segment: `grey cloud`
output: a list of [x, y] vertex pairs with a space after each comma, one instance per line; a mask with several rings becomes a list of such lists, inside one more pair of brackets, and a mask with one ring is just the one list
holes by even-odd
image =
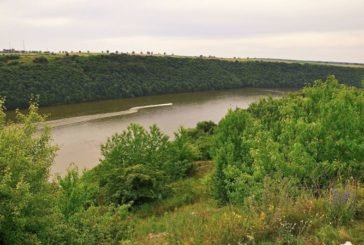
[[[35, 47], [41, 48], [44, 43], [57, 49], [68, 49], [69, 46], [82, 48], [84, 43], [90, 43], [94, 40], [112, 39], [114, 40], [149, 37], [152, 46], [161, 40], [185, 40], [186, 45], [194, 46], [194, 40], [223, 40], [253, 38], [267, 35], [280, 37], [290, 33], [344, 33], [355, 36], [353, 33], [364, 31], [364, 16], [361, 12], [364, 8], [364, 1], [360, 0], [249, 0], [150, 0], [113, 0], [88, 0], [1, 0], [0, 5], [0, 31], [5, 34], [0, 40], [0, 47], [7, 47], [9, 41], [15, 43], [25, 39]], [[98, 50], [106, 45], [94, 43], [91, 48]], [[261, 47], [262, 52], [257, 52], [256, 56], [264, 55], [264, 47]], [[223, 46], [215, 53], [224, 53]], [[324, 51], [322, 59], [327, 57], [328, 52]], [[280, 55], [281, 50], [277, 50], [276, 56]]]

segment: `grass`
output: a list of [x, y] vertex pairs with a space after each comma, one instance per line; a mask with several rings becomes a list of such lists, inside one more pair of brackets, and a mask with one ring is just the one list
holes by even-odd
[[[189, 178], [173, 183], [171, 195], [166, 199], [141, 206], [132, 211], [129, 222], [133, 229], [128, 241], [123, 241], [127, 244], [276, 244], [340, 244], [350, 240], [353, 244], [364, 244], [364, 187], [356, 184], [350, 184], [322, 192], [318, 197], [308, 191], [297, 188], [291, 182], [284, 180], [275, 180], [267, 179], [266, 186], [261, 198], [257, 199], [253, 198], [248, 199], [240, 205], [231, 205], [219, 206], [208, 194], [207, 187], [209, 174], [213, 168], [212, 162], [197, 162], [195, 168], [195, 174]], [[348, 198], [346, 193], [350, 193]]]

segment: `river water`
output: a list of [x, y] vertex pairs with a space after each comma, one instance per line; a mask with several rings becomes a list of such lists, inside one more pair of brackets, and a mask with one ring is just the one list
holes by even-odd
[[137, 123], [147, 127], [153, 124], [157, 124], [163, 132], [173, 137], [173, 133], [181, 126], [188, 127], [194, 127], [198, 121], [211, 120], [217, 123], [227, 112], [229, 108], [233, 109], [237, 107], [246, 108], [252, 103], [265, 96], [278, 97], [287, 92], [280, 90], [258, 89], [237, 89], [231, 90], [173, 94], [114, 100], [58, 106], [43, 108], [40, 111], [49, 115], [49, 120], [47, 123], [52, 129], [52, 134], [53, 142], [59, 146], [55, 162], [50, 171], [54, 174], [59, 174], [63, 175], [66, 171], [70, 163], [74, 163], [81, 169], [88, 169], [93, 167], [98, 164], [101, 158], [100, 147], [107, 139], [115, 133], [123, 130], [131, 123]]

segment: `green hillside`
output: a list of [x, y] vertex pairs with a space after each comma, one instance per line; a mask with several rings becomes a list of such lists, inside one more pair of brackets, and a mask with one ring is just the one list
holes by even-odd
[[216, 59], [189, 57], [165, 56], [151, 56], [116, 54], [96, 54], [58, 55], [46, 54], [42, 55], [16, 54], [0, 56], [0, 96], [6, 97], [5, 104], [8, 109], [21, 108], [27, 107], [30, 96], [39, 96], [39, 102], [41, 106], [72, 103], [159, 94], [247, 87], [276, 87], [285, 88], [300, 87], [316, 79], [324, 79], [330, 74], [334, 74], [341, 82], [357, 86], [364, 77], [364, 67], [346, 67], [326, 64], [302, 63], [248, 60]]

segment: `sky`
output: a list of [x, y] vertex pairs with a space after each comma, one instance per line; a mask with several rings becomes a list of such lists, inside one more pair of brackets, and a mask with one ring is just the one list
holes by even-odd
[[220, 57], [282, 58], [287, 59], [353, 62], [364, 63], [364, 0], [101, 0], [0, 0], [0, 49], [9, 48], [33, 50], [66, 51], [87, 51], [98, 52], [104, 50], [127, 52], [153, 51], [155, 53], [172, 53], [180, 55], [212, 55]]

